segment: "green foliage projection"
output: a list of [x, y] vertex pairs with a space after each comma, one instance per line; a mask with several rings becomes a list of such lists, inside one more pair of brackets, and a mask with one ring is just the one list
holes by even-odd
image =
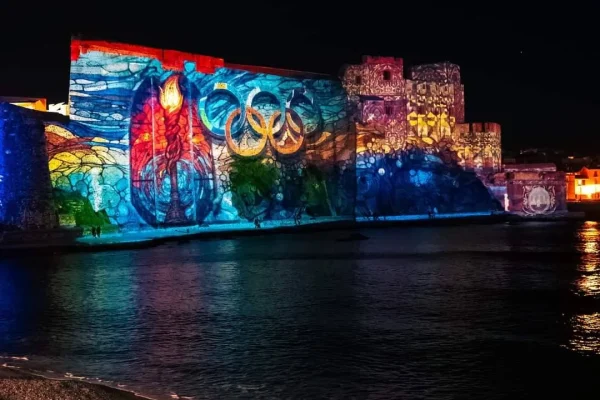
[[312, 216], [335, 216], [336, 214], [334, 209], [331, 204], [328, 191], [327, 182], [325, 175], [316, 165], [308, 165], [304, 171], [303, 190], [306, 201], [306, 213]]
[[237, 209], [239, 216], [251, 221], [265, 213], [270, 208], [273, 198], [273, 191], [279, 176], [278, 170], [274, 164], [265, 159], [235, 157], [231, 164], [230, 180], [233, 206]]
[[54, 197], [55, 206], [59, 214], [69, 214], [74, 216], [76, 226], [82, 227], [89, 226], [106, 226], [111, 225], [109, 218], [105, 210], [101, 210], [97, 212], [93, 210], [92, 206], [89, 200], [76, 192], [69, 192], [59, 189], [54, 189], [53, 193]]

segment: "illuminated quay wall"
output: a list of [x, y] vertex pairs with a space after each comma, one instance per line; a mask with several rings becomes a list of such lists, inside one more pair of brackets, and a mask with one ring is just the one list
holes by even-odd
[[[73, 41], [69, 97], [70, 122], [66, 124], [48, 124], [46, 128], [50, 176], [63, 213], [73, 213], [70, 203], [90, 204], [93, 210], [112, 224], [127, 228], [197, 225], [205, 223], [264, 220], [292, 220], [300, 213], [316, 217], [353, 217], [355, 195], [355, 129], [349, 122], [348, 105], [343, 86], [337, 81], [298, 72], [226, 65], [222, 59], [143, 47], [91, 41]], [[61, 218], [66, 223], [79, 224], [66, 215]]]
[[536, 216], [567, 212], [567, 185], [564, 172], [557, 170], [555, 164], [521, 164], [505, 165], [503, 172], [497, 173], [490, 178], [490, 187], [503, 189], [503, 191], [497, 191], [496, 194], [508, 212], [527, 216]]
[[362, 64], [347, 66], [344, 71], [343, 82], [349, 101], [354, 106], [357, 137], [357, 216], [365, 217], [427, 213], [432, 210], [442, 213], [454, 213], [497, 210], [500, 206], [480, 179], [501, 169], [501, 127], [494, 123], [465, 123], [464, 87], [461, 83], [459, 66], [449, 63], [421, 65], [413, 67], [409, 79], [404, 78], [403, 60], [398, 58], [365, 56]]

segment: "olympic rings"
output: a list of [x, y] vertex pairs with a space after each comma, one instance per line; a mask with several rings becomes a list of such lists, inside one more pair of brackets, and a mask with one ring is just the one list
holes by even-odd
[[308, 104], [310, 104], [310, 107], [315, 116], [315, 121], [312, 125], [312, 129], [307, 129], [310, 124], [304, 124], [304, 128], [306, 129], [305, 133], [306, 136], [310, 136], [317, 131], [321, 130], [322, 124], [322, 118], [321, 109], [315, 104], [314, 97], [310, 94], [304, 89], [294, 89], [291, 94], [286, 103], [286, 108], [292, 110], [293, 110], [295, 105], [294, 102], [297, 99], [305, 99]]
[[[269, 138], [271, 144], [276, 151], [281, 154], [286, 155], [294, 154], [300, 149], [304, 142], [304, 137], [305, 139], [303, 124], [299, 116], [295, 111], [288, 109], [286, 113], [286, 122], [282, 132], [279, 136], [279, 138], [275, 138], [273, 131]], [[299, 124], [293, 121], [293, 114], [299, 119]]]
[[[225, 136], [226, 142], [230, 150], [241, 156], [248, 157], [255, 156], [261, 153], [265, 147], [267, 141], [268, 135], [261, 135], [254, 145], [250, 145], [249, 140], [248, 133], [245, 132], [240, 135], [240, 141], [245, 140], [245, 146], [239, 145], [233, 140], [231, 129], [234, 119], [242, 113], [241, 108], [238, 108], [232, 112], [228, 118], [225, 127]], [[261, 114], [256, 112], [259, 117], [260, 125], [265, 128], [267, 127], [264, 118]], [[249, 112], [255, 112], [253, 110]]]
[[[225, 136], [226, 142], [230, 150], [239, 155], [245, 157], [255, 156], [261, 153], [264, 149], [268, 140], [275, 151], [283, 155], [288, 155], [296, 153], [303, 145], [305, 136], [303, 130], [303, 124], [298, 114], [292, 110], [286, 110], [286, 114], [285, 123], [280, 122], [281, 118], [280, 112], [276, 111], [267, 122], [262, 114], [247, 106], [246, 111], [247, 121], [252, 132], [244, 131], [239, 135], [237, 143], [234, 139], [231, 133], [231, 127], [235, 118], [241, 114], [241, 110], [239, 108], [230, 114], [225, 127]], [[277, 126], [283, 126], [279, 133], [274, 131]], [[252, 133], [258, 135], [257, 139]], [[294, 121], [294, 117], [300, 122]]]
[[245, 109], [243, 106], [243, 102], [238, 94], [232, 89], [230, 89], [226, 83], [219, 82], [215, 83], [213, 91], [212, 91], [200, 99], [198, 104], [198, 108], [201, 120], [208, 130], [218, 139], [222, 140], [225, 136], [225, 127], [220, 127], [215, 124], [208, 118], [206, 105], [210, 98], [219, 94], [233, 97], [238, 104], [239, 109], [241, 109], [241, 113], [240, 117], [231, 128], [233, 135], [237, 135], [242, 128], [243, 128], [245, 116]]
[[[246, 157], [256, 156], [262, 152], [268, 141], [277, 153], [284, 155], [294, 154], [303, 146], [306, 137], [319, 130], [322, 125], [322, 116], [320, 108], [316, 105], [312, 96], [304, 89], [294, 89], [285, 102], [281, 101], [273, 92], [256, 87], [249, 93], [246, 101], [242, 102], [240, 96], [224, 83], [215, 83], [213, 90], [199, 100], [199, 114], [204, 124], [216, 139], [224, 139], [228, 147], [233, 153]], [[220, 93], [225, 94], [235, 99], [239, 106], [230, 112], [223, 127], [218, 126], [210, 121], [207, 114], [207, 104], [212, 96]], [[266, 96], [274, 101], [276, 109], [268, 118], [256, 108], [255, 99]], [[310, 115], [315, 115], [308, 123], [303, 122], [300, 106], [309, 111]], [[298, 100], [302, 101], [309, 106], [299, 105]]]
[[[255, 98], [262, 96], [266, 96], [272, 98], [278, 105], [279, 110], [274, 113], [279, 113], [279, 115], [285, 115], [285, 104], [279, 100], [279, 99], [276, 95], [269, 91], [263, 90], [258, 87], [256, 87], [249, 93], [246, 101], [246, 105], [247, 109], [250, 108], [255, 109], [253, 102]], [[277, 124], [271, 127], [271, 132], [279, 132], [283, 126], [283, 120], [277, 120]], [[252, 118], [247, 118], [249, 122]]]

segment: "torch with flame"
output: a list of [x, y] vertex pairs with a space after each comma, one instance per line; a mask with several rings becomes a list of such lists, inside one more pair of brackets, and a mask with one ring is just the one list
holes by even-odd
[[182, 96], [179, 88], [178, 77], [177, 75], [172, 75], [165, 81], [164, 85], [160, 90], [160, 103], [167, 113], [171, 114], [180, 110], [182, 106], [183, 102], [183, 96]]
[[165, 151], [166, 164], [165, 169], [169, 173], [171, 188], [170, 193], [171, 201], [166, 216], [166, 222], [176, 223], [186, 221], [185, 214], [180, 202], [178, 187], [177, 168], [177, 161], [181, 158], [182, 150], [182, 139], [180, 134], [181, 128], [179, 124], [183, 102], [183, 98], [179, 86], [179, 79], [177, 75], [171, 75], [165, 82], [163, 86], [160, 90], [159, 102], [165, 112], [165, 136], [167, 144]]

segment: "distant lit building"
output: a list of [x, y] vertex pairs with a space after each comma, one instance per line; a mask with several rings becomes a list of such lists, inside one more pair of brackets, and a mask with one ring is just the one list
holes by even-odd
[[48, 111], [58, 113], [62, 115], [69, 116], [69, 105], [68, 103], [60, 102], [62, 103], [50, 104], [48, 106]]
[[571, 201], [592, 200], [600, 200], [600, 169], [595, 169], [584, 167], [579, 172], [573, 173], [567, 173], [566, 177], [567, 189], [567, 200]]
[[44, 98], [17, 97], [12, 97], [0, 96], [0, 103], [9, 103], [21, 107], [34, 110], [41, 111], [47, 111], [47, 100]]
[[7, 103], [24, 108], [38, 111], [49, 112], [57, 113], [65, 116], [69, 116], [69, 105], [63, 102], [54, 104], [48, 104], [47, 99], [43, 98], [21, 97], [14, 97], [0, 96], [0, 103]]

